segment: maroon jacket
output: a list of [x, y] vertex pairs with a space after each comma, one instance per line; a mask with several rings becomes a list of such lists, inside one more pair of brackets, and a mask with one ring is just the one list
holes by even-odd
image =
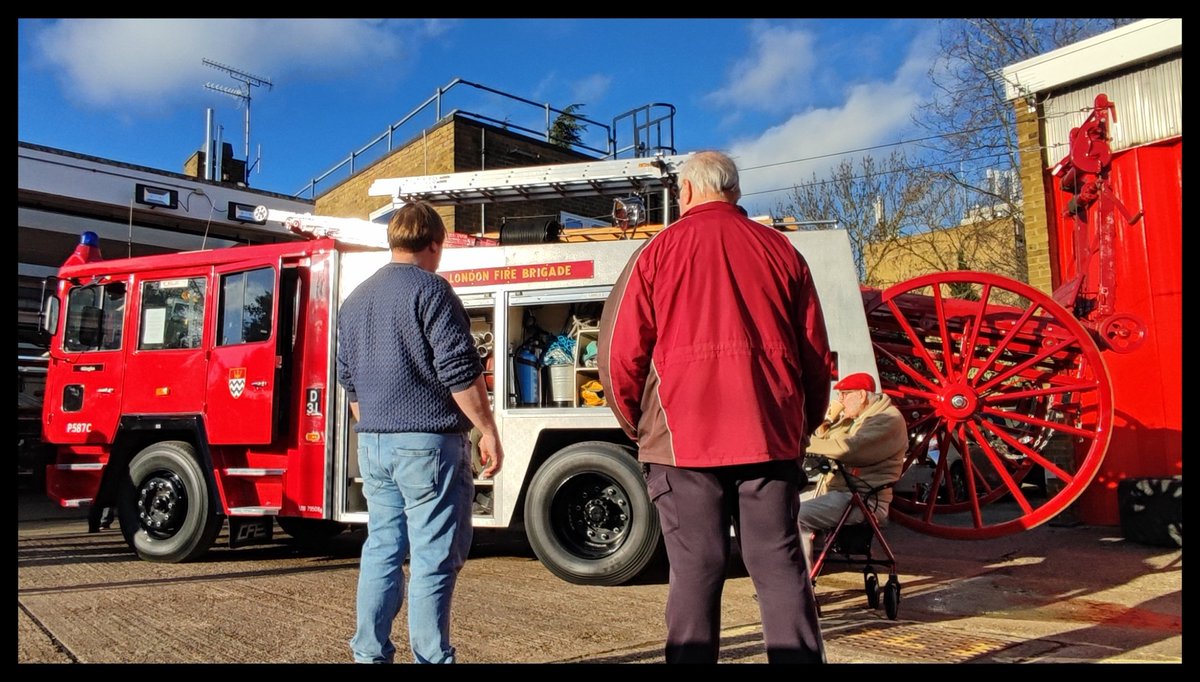
[[608, 403], [626, 433], [638, 443], [640, 461], [684, 467], [714, 467], [802, 457], [810, 430], [822, 421], [829, 395], [831, 359], [821, 307], [805, 260], [782, 233], [747, 218], [734, 204], [712, 201], [692, 208], [677, 222], [664, 229], [634, 253], [607, 300], [600, 324], [598, 364]]

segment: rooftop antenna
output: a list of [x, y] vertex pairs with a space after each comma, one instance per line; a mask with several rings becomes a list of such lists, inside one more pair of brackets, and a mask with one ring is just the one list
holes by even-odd
[[[242, 84], [242, 88], [237, 89], [209, 82], [205, 84], [206, 88], [220, 92], [236, 98], [243, 102], [245, 107], [245, 121], [244, 125], [245, 143], [244, 157], [249, 165], [250, 139], [250, 87], [266, 85], [269, 90], [274, 86], [270, 79], [253, 75], [226, 65], [215, 62], [206, 58], [202, 58], [202, 64], [225, 72], [232, 78]], [[247, 179], [253, 168], [259, 163], [257, 158], [254, 163], [248, 166], [246, 170]]]

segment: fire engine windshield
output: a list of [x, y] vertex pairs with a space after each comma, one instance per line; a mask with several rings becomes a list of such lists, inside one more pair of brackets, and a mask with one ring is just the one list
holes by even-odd
[[125, 283], [86, 286], [74, 289], [68, 295], [66, 324], [63, 338], [64, 350], [77, 352], [82, 351], [116, 350], [121, 347], [126, 293]]

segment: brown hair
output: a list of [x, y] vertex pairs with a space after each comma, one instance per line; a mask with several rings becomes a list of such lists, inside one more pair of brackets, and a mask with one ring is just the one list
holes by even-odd
[[389, 248], [415, 253], [425, 250], [431, 243], [443, 243], [446, 236], [446, 230], [442, 219], [431, 204], [422, 200], [406, 204], [396, 211], [390, 220], [387, 231]]

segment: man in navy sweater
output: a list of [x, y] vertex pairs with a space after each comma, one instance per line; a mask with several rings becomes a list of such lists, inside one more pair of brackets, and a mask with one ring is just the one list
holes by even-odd
[[402, 563], [409, 556], [409, 641], [417, 663], [455, 663], [455, 650], [449, 639], [450, 609], [457, 576], [466, 559], [472, 540], [471, 501], [474, 494], [468, 434], [473, 424], [481, 433], [479, 444], [485, 479], [499, 471], [503, 456], [467, 314], [448, 282], [436, 274], [446, 234], [444, 223], [431, 205], [418, 201], [398, 209], [387, 227], [392, 260], [355, 289], [342, 305], [338, 323], [337, 379], [347, 392], [356, 425], [359, 464], [369, 513], [368, 537], [362, 551], [357, 596], [357, 628], [350, 645], [356, 663], [393, 662], [395, 650], [389, 634], [404, 597]]

